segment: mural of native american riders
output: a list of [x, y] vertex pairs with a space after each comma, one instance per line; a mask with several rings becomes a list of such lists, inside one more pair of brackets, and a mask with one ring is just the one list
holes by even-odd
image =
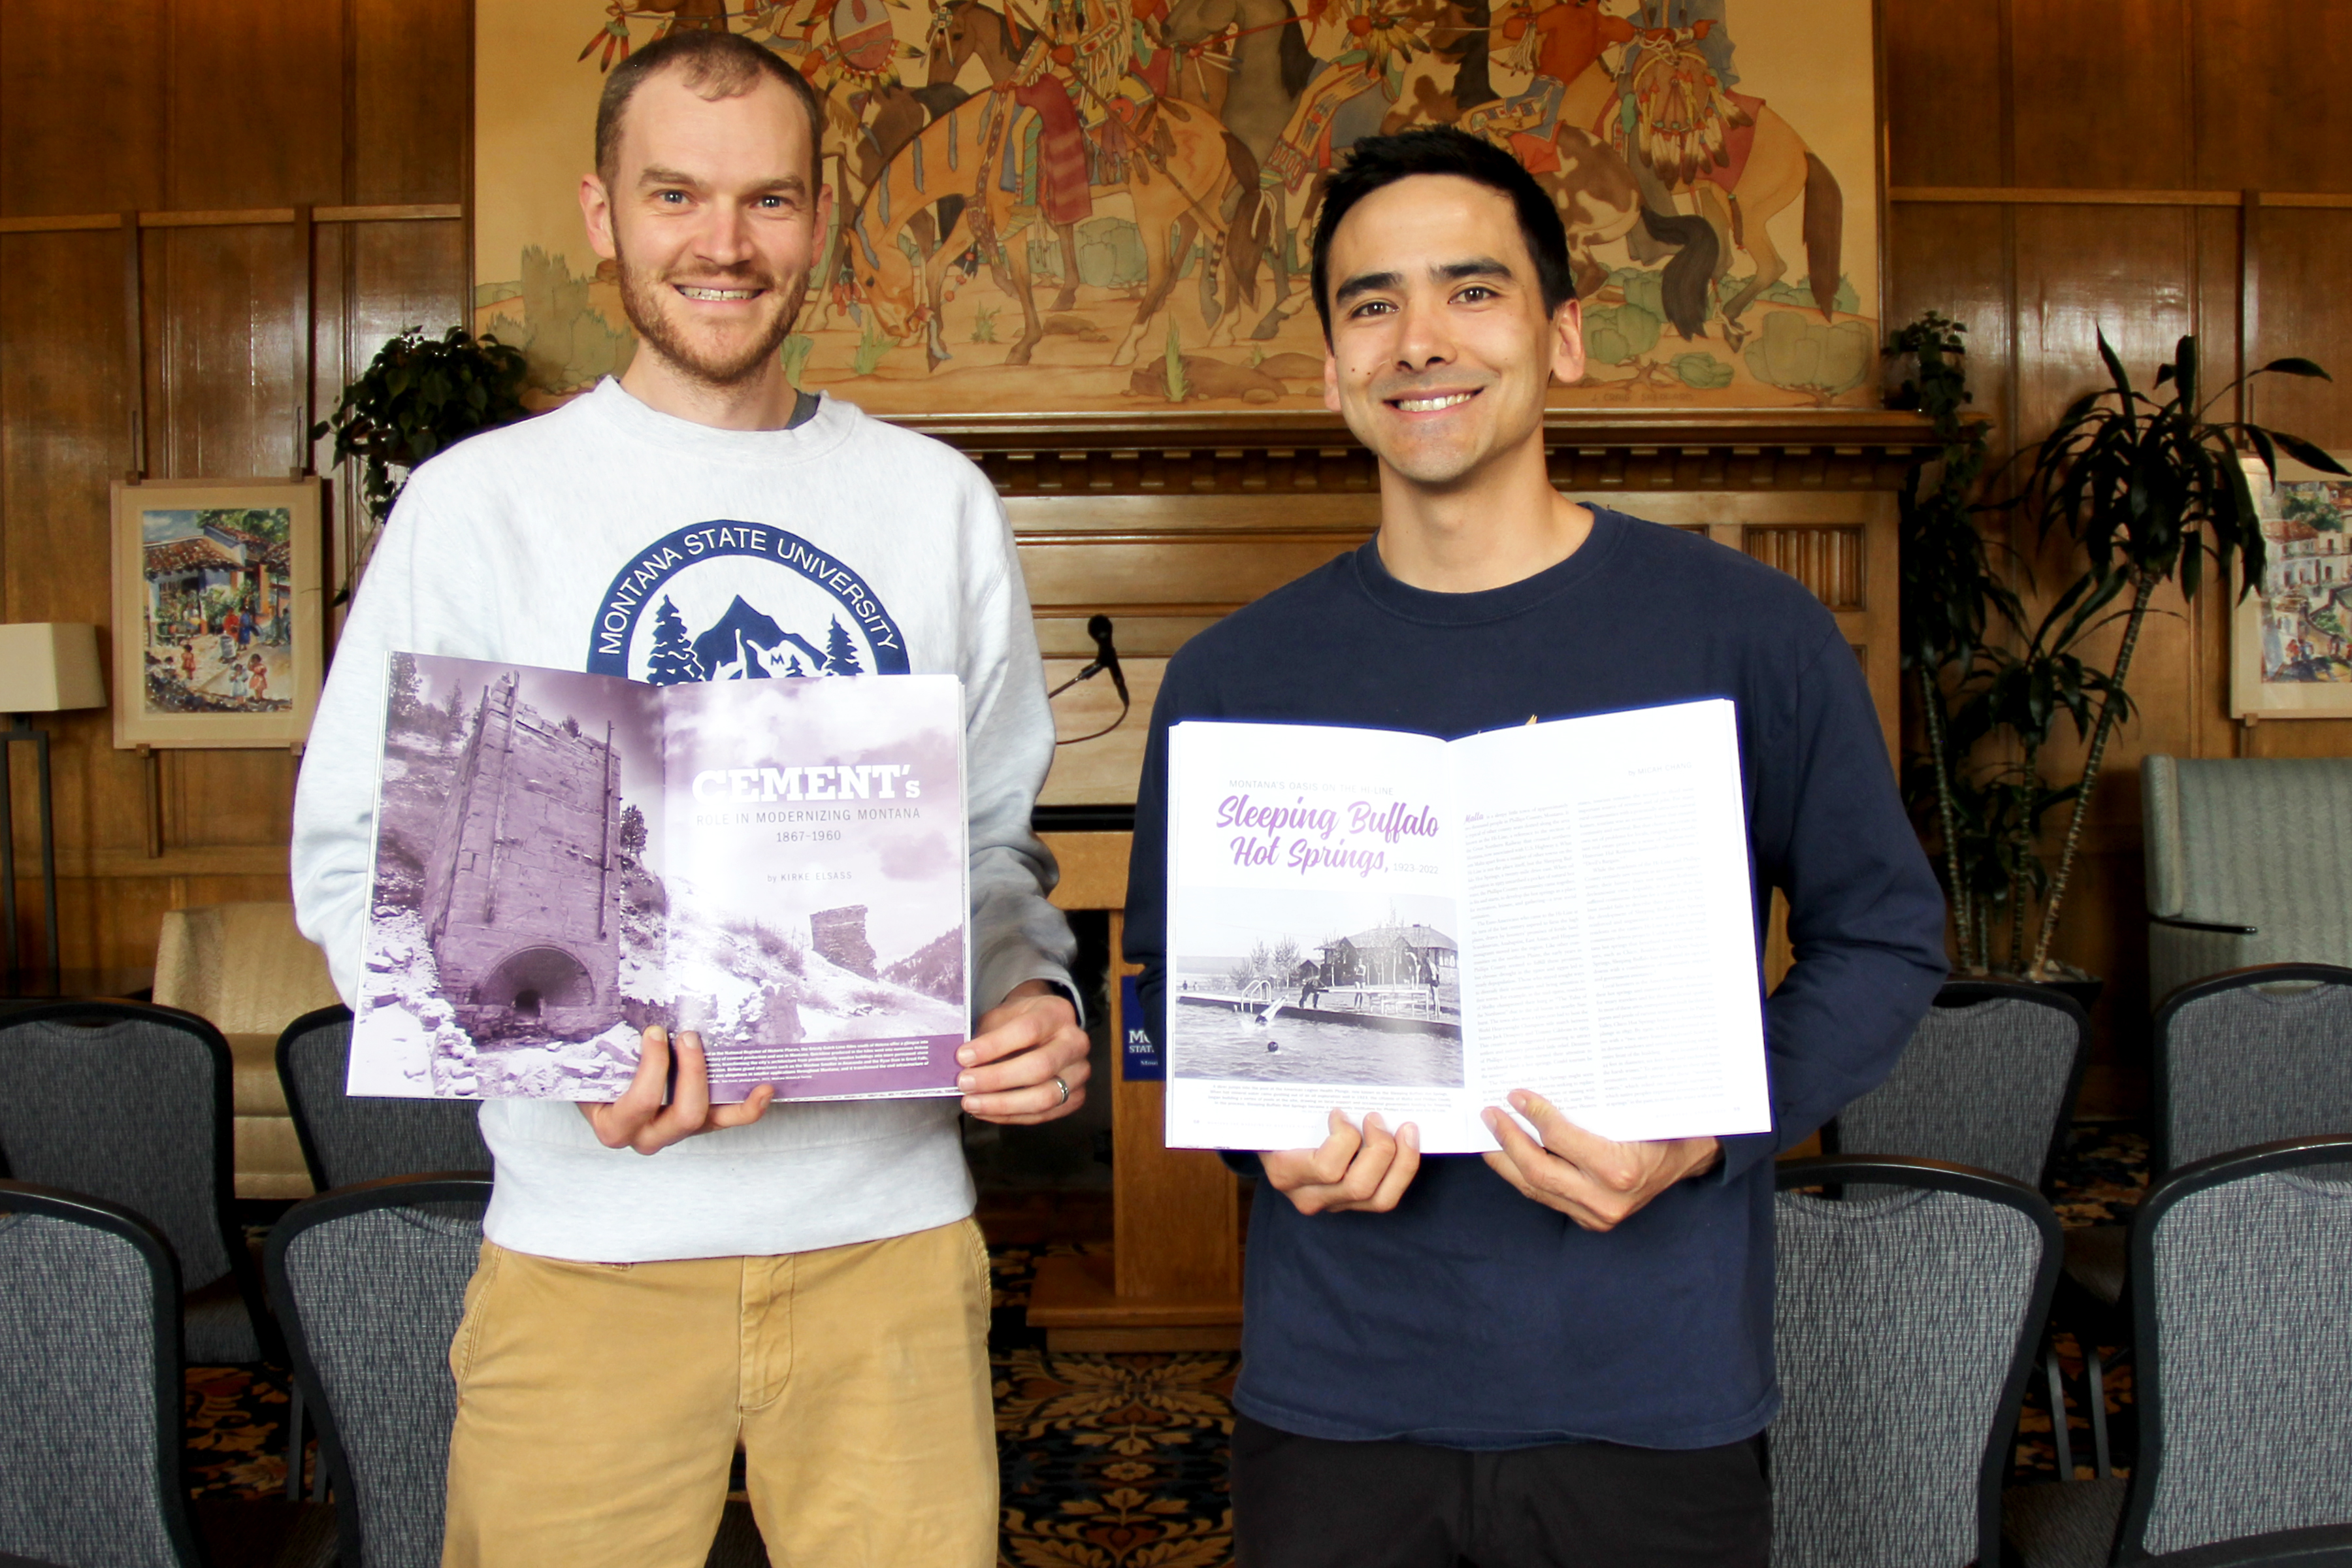
[[1003, 409], [1084, 412], [1152, 404], [1319, 405], [1323, 343], [1307, 279], [1311, 236], [1330, 172], [1365, 135], [1454, 123], [1514, 153], [1561, 211], [1585, 323], [1589, 373], [1557, 403], [1784, 407], [1867, 401], [1877, 355], [1878, 271], [1870, 0], [478, 0], [477, 327], [523, 345], [539, 392], [563, 396], [625, 365], [632, 343], [612, 277], [599, 274], [560, 197], [578, 174], [510, 123], [520, 87], [541, 113], [589, 116], [604, 69], [670, 28], [730, 28], [778, 52], [824, 94], [824, 175], [835, 190], [835, 222], [805, 316], [783, 350], [794, 376], [883, 413]]
[[[855, 298], [896, 342], [920, 335], [932, 369], [953, 357], [942, 330], [946, 270], [962, 256], [974, 256], [1022, 312], [1023, 331], [1001, 363], [1026, 366], [1045, 333], [1031, 245], [1005, 241], [1037, 225], [1052, 231], [1062, 266], [1055, 308], [1076, 304], [1080, 273], [1076, 230], [1101, 197], [1125, 195], [1141, 233], [1171, 237], [1168, 245], [1146, 247], [1143, 292], [1109, 363], [1130, 363], [1145, 328], [1170, 297], [1178, 267], [1203, 232], [1223, 237], [1213, 206], [1232, 177], [1226, 135], [1205, 109], [1150, 98], [1110, 97], [1122, 84], [1051, 72], [1057, 47], [1045, 29], [1026, 37], [976, 0], [950, 0], [939, 14], [950, 24], [932, 46], [934, 86], [971, 58], [982, 61], [990, 74], [990, 90], [969, 98], [919, 133], [887, 160], [843, 220]], [[916, 217], [929, 218], [928, 234], [906, 247], [900, 238]]]

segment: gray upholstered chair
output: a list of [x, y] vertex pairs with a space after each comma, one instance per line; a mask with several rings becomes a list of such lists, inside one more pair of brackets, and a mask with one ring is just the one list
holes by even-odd
[[2132, 1226], [2133, 1306], [2139, 1357], [2140, 1453], [2118, 1540], [2118, 1562], [2290, 1531], [2336, 1529], [2337, 1545], [2352, 1546], [2352, 1424], [2346, 1419], [2347, 1389], [2352, 1387], [2352, 1135], [2279, 1141], [2180, 1167], [2153, 1186]]
[[[310, 1178], [318, 1192], [394, 1175], [461, 1172], [490, 1173], [493, 1162], [478, 1131], [478, 1106], [468, 1101], [352, 1097], [345, 1093], [352, 1019], [350, 1010], [338, 1004], [306, 1014], [286, 1027], [276, 1043], [276, 1069]], [[301, 1451], [308, 1407], [299, 1382], [289, 1407], [289, 1454]], [[290, 1464], [288, 1479], [289, 1500], [299, 1497], [301, 1466]]]
[[[447, 1353], [462, 1315], [464, 1291], [478, 1258], [491, 1182], [475, 1174], [394, 1176], [331, 1191], [295, 1205], [272, 1231], [266, 1255], [271, 1295], [288, 1327], [296, 1380], [320, 1426], [321, 1453], [335, 1489], [341, 1568], [435, 1568], [441, 1557], [449, 1434], [457, 1405]], [[729, 1504], [710, 1555], [712, 1568], [765, 1568], [766, 1559], [747, 1507]]]
[[2352, 759], [2183, 759], [2151, 754], [2142, 764], [2147, 892], [2150, 920], [2150, 996], [2159, 1001], [2179, 986], [2211, 973], [2263, 963], [2302, 962], [2352, 965], [2352, 846], [2341, 827], [2352, 816]]
[[259, 1279], [232, 1208], [230, 1053], [219, 1032], [200, 1017], [174, 1009], [125, 1003], [64, 1002], [13, 1012], [0, 1018], [0, 1155], [6, 1175], [121, 1204], [150, 1221], [170, 1242], [186, 1293], [180, 1314], [184, 1357], [195, 1365], [252, 1362], [277, 1353], [278, 1335], [265, 1310]]
[[2309, 1135], [2352, 1134], [2352, 969], [2322, 963], [2273, 964], [2207, 978], [2178, 991], [2158, 1010], [2154, 1030], [2155, 1083], [2153, 1166], [2156, 1174], [2255, 1144]]
[[[2326, 964], [2273, 964], [2209, 977], [2178, 989], [2158, 1010], [2154, 1026], [2155, 1096], [2151, 1163], [2156, 1176], [2214, 1155], [2285, 1138], [2352, 1132], [2352, 970]], [[2069, 1233], [2062, 1312], [2114, 1334], [2130, 1326], [2116, 1321], [2128, 1310], [2126, 1226], [2092, 1226]], [[2085, 1338], [2086, 1379], [2099, 1476], [2109, 1475], [2102, 1358]]]
[[2152, 1185], [2131, 1226], [2130, 1288], [2136, 1329], [2140, 1454], [2131, 1479], [2021, 1489], [2011, 1495], [2010, 1541], [2025, 1568], [2086, 1568], [2146, 1561], [2182, 1568], [2231, 1568], [2242, 1563], [2352, 1564], [2352, 1429], [2344, 1415], [2346, 1388], [2352, 1385], [2352, 1136], [2280, 1141], [2179, 1168]]
[[2083, 1074], [2088, 1037], [2087, 1016], [2075, 1001], [2050, 987], [2000, 981], [1956, 981], [1944, 985], [1888, 1079], [1845, 1109], [1825, 1131], [1824, 1144], [1842, 1153], [1915, 1156], [1989, 1170], [2037, 1189], [2045, 1189], [2061, 1149]]
[[[1775, 1521], [1772, 1560], [1778, 1568], [1948, 1568], [1999, 1561], [2001, 1483], [2008, 1473], [2021, 1394], [2058, 1269], [2060, 1226], [2047, 1201], [2021, 1182], [1929, 1160], [1830, 1156], [1783, 1163], [1777, 1174], [1775, 1355], [1783, 1404], [1770, 1434]], [[1813, 1185], [1874, 1194], [1843, 1201], [1791, 1191]]]
[[[1823, 1146], [1841, 1152], [1916, 1156], [1990, 1170], [2047, 1193], [2064, 1142], [2087, 1058], [2088, 1018], [2078, 1002], [2053, 988], [2014, 982], [1962, 980], [1945, 984], [1887, 1080], [1844, 1110], [1823, 1131]], [[2044, 1344], [2043, 1363], [2053, 1410], [2064, 1409], [2064, 1380], [2054, 1348]], [[2061, 1470], [2071, 1475], [2074, 1458], [2063, 1420], [2054, 1428]], [[2070, 1255], [2079, 1233], [2066, 1233]], [[2104, 1426], [2097, 1428], [2105, 1465]]]
[[172, 1247], [146, 1219], [120, 1205], [45, 1187], [0, 1181], [0, 1553], [66, 1568], [194, 1568], [205, 1561], [189, 1516], [182, 1415], [178, 1272]]
[[478, 1106], [471, 1101], [349, 1097], [345, 1092], [352, 1027], [351, 1011], [338, 1005], [303, 1015], [286, 1028], [277, 1043], [277, 1068], [311, 1178], [320, 1191], [394, 1175], [435, 1172], [490, 1172], [493, 1161], [478, 1131]]
[[448, 1436], [457, 1404], [447, 1357], [478, 1251], [490, 1183], [481, 1177], [425, 1175], [393, 1178], [328, 1192], [293, 1206], [272, 1231], [265, 1256], [272, 1298], [287, 1327], [296, 1381], [320, 1432], [320, 1453], [336, 1494], [341, 1563], [351, 1568], [432, 1568], [440, 1559]]

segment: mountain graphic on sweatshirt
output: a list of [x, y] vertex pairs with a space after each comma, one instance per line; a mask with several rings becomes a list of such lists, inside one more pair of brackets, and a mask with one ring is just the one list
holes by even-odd
[[852, 675], [863, 672], [855, 640], [837, 617], [831, 622], [824, 648], [796, 632], [788, 630], [738, 595], [715, 625], [691, 637], [673, 602], [666, 597], [656, 614], [651, 679], [656, 685], [688, 680], [739, 679], [811, 675]]

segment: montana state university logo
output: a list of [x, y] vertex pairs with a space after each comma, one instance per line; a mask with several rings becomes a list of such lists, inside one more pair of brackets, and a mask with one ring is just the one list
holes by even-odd
[[[661, 685], [709, 680], [809, 676], [908, 673], [910, 662], [898, 627], [860, 575], [793, 533], [765, 524], [718, 520], [680, 529], [647, 547], [617, 575], [600, 603], [587, 669]], [[780, 572], [752, 569], [746, 557], [785, 568]]]

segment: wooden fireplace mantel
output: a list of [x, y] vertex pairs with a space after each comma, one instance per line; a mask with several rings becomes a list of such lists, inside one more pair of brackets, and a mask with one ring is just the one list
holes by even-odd
[[[954, 445], [974, 458], [1005, 495], [1340, 492], [1377, 490], [1375, 463], [1335, 415], [1321, 411], [1139, 411], [1077, 416], [970, 414], [898, 417], [892, 421]], [[1547, 439], [1554, 483], [1564, 490], [1676, 489], [1894, 489], [1907, 468], [1939, 445], [1927, 418], [1915, 413], [1871, 409], [1557, 410], [1547, 420]]]

